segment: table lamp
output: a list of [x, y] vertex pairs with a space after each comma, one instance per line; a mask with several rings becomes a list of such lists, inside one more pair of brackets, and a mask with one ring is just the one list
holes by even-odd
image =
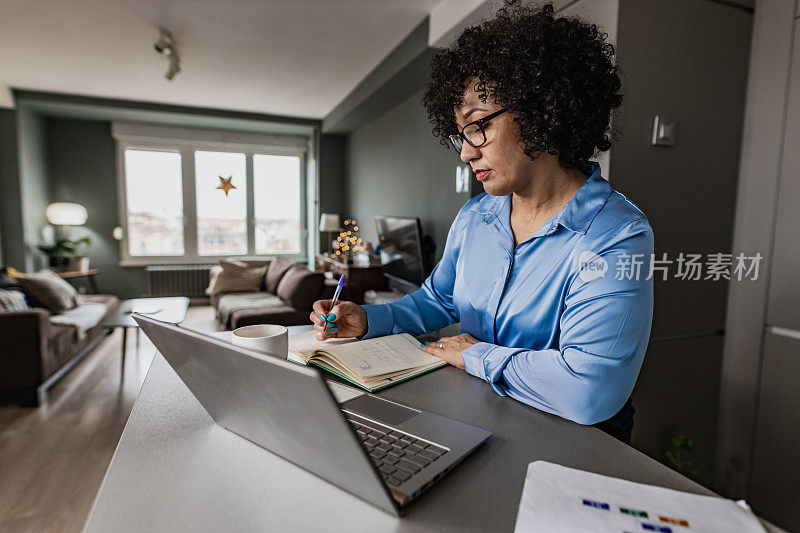
[[319, 232], [327, 232], [328, 236], [328, 252], [331, 252], [332, 233], [338, 231], [341, 226], [339, 214], [325, 213], [320, 215]]
[[61, 227], [63, 232], [63, 238], [70, 239], [69, 226], [82, 225], [86, 223], [88, 215], [86, 208], [80, 204], [60, 202], [54, 203], [48, 205], [45, 212], [48, 222], [54, 226]]

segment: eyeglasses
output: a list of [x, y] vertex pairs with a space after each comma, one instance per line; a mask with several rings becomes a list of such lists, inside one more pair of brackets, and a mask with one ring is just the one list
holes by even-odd
[[489, 121], [507, 111], [508, 109], [504, 108], [498, 111], [465, 125], [458, 134], [449, 135], [448, 137], [457, 152], [461, 152], [464, 140], [473, 147], [482, 146], [486, 141], [486, 137], [484, 128], [488, 125]]

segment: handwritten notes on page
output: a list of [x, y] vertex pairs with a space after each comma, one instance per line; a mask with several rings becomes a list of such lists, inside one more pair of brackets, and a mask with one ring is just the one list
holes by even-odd
[[731, 500], [712, 496], [702, 496], [628, 481], [578, 470], [542, 461], [529, 464], [516, 522], [515, 533], [603, 532], [622, 533], [704, 533], [713, 532], [764, 533], [763, 529], [755, 515]]
[[440, 362], [441, 360], [421, 350], [418, 342], [407, 333], [384, 337], [380, 337], [345, 345], [338, 346], [333, 350], [327, 350], [334, 354], [363, 378], [378, 376]]

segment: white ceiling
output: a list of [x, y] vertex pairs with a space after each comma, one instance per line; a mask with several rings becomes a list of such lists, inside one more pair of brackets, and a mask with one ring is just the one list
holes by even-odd
[[[0, 0], [0, 107], [13, 105], [8, 88], [13, 88], [314, 118], [323, 118], [442, 0]], [[183, 69], [171, 83], [164, 78], [168, 61], [153, 50], [160, 25], [172, 31]]]

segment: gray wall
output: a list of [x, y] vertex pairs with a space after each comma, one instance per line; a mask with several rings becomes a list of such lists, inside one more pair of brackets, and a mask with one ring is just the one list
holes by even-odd
[[374, 243], [378, 241], [374, 221], [375, 215], [419, 216], [425, 234], [431, 235], [437, 246], [436, 258], [440, 258], [450, 226], [461, 206], [469, 199], [469, 195], [455, 193], [455, 171], [459, 161], [455, 151], [441, 146], [438, 139], [434, 138], [421, 102], [422, 91], [417, 91], [412, 96], [384, 114], [359, 127], [349, 135], [347, 150], [347, 213], [359, 220], [362, 237]]
[[[752, 16], [747, 10], [709, 1], [685, 0], [620, 0], [617, 43], [625, 97], [614, 124], [622, 133], [622, 139], [611, 149], [611, 183], [644, 211], [654, 228], [656, 257], [665, 252], [672, 261], [681, 253], [711, 253], [730, 253]], [[666, 282], [656, 278], [654, 320], [651, 341], [634, 395], [637, 416], [633, 439], [634, 446], [663, 461], [665, 446], [671, 437], [683, 432], [695, 437], [694, 461], [704, 468], [703, 482], [710, 483], [714, 469], [722, 345], [727, 281], [689, 281], [670, 278]], [[676, 147], [650, 146], [653, 117], [658, 114], [679, 121]], [[669, 276], [674, 276], [676, 264], [672, 264]]]
[[[693, 253], [730, 252], [744, 104], [752, 14], [741, 9], [709, 1], [685, 0], [622, 0], [620, 4], [618, 34], [618, 63], [622, 70], [624, 101], [614, 123], [622, 132], [622, 139], [611, 151], [612, 184], [644, 210], [654, 230], [656, 254], [665, 253], [672, 259], [680, 252]], [[656, 304], [652, 337], [715, 331], [723, 327], [727, 284], [720, 282], [691, 282], [670, 280], [655, 286]], [[650, 146], [653, 118], [656, 113], [678, 121], [678, 139], [675, 147]]]
[[104, 272], [97, 279], [100, 291], [128, 298], [141, 296], [146, 290], [146, 280], [143, 268], [119, 267], [119, 243], [111, 237], [113, 228], [118, 225], [115, 143], [111, 136], [109, 122], [50, 118], [45, 121], [50, 194], [53, 201], [73, 201], [85, 206], [89, 214], [86, 225], [70, 229], [73, 239], [88, 235], [93, 241], [87, 252], [93, 268], [99, 268]]

